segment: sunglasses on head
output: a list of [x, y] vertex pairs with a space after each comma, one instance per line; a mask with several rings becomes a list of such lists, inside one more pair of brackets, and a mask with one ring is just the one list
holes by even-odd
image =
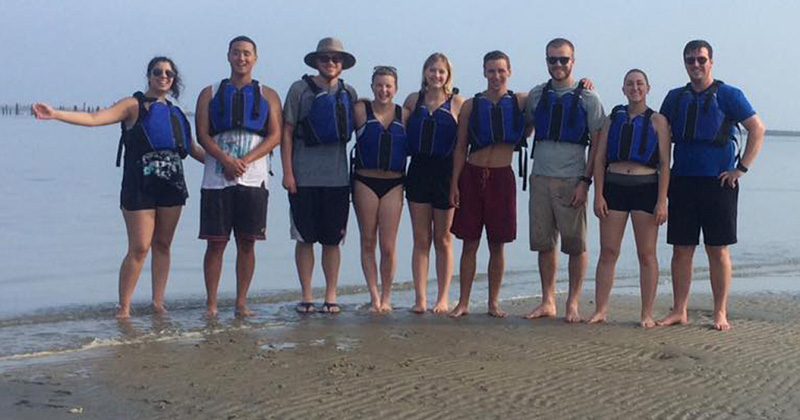
[[151, 74], [155, 77], [160, 77], [163, 75], [161, 74], [166, 74], [166, 77], [171, 79], [175, 77], [175, 73], [171, 70], [164, 70], [160, 68], [154, 68]]
[[698, 56], [700, 57], [685, 57], [684, 60], [686, 65], [694, 65], [696, 61], [698, 65], [703, 65], [707, 63], [709, 59], [708, 58], [703, 56]]
[[331, 62], [335, 64], [339, 64], [343, 62], [343, 57], [340, 55], [318, 55], [316, 59], [318, 63], [324, 63]]
[[568, 64], [571, 59], [571, 57], [554, 57], [548, 56], [547, 58], [546, 56], [547, 63], [551, 65], [556, 65], [554, 64], [558, 63], [563, 66]]
[[388, 72], [393, 74], [397, 74], [397, 69], [392, 66], [381, 65], [373, 67], [373, 73], [382, 72]]

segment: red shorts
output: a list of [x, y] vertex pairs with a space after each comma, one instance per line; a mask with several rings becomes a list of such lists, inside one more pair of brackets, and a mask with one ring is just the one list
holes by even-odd
[[510, 166], [495, 168], [484, 168], [466, 163], [458, 182], [460, 197], [460, 206], [456, 208], [451, 231], [459, 239], [471, 241], [480, 239], [483, 226], [485, 226], [489, 242], [500, 243], [507, 243], [515, 240], [517, 227], [516, 183], [514, 173]]

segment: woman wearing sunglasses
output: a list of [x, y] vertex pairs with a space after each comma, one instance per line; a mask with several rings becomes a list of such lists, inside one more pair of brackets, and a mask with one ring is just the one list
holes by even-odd
[[170, 264], [170, 247], [182, 208], [188, 196], [181, 160], [189, 154], [200, 162], [204, 161], [205, 153], [192, 139], [189, 123], [182, 111], [166, 99], [168, 94], [178, 99], [182, 85], [178, 70], [172, 60], [166, 57], [155, 57], [147, 65], [148, 90], [144, 93], [137, 92], [131, 97], [123, 98], [109, 108], [92, 113], [57, 110], [44, 103], [37, 103], [32, 107], [36, 118], [44, 120], [56, 119], [70, 124], [93, 127], [121, 123], [122, 131], [117, 156], [117, 167], [120, 163], [123, 146], [125, 150], [120, 206], [127, 229], [128, 249], [120, 268], [119, 279], [119, 304], [117, 318], [129, 318], [132, 295], [146, 257], [152, 246], [152, 305], [156, 314], [165, 312], [164, 297]]
[[629, 213], [632, 220], [640, 268], [641, 306], [641, 326], [647, 328], [656, 326], [652, 316], [658, 281], [658, 263], [656, 255], [658, 227], [667, 220], [667, 193], [669, 184], [670, 142], [668, 124], [665, 117], [655, 112], [647, 106], [646, 97], [650, 89], [648, 78], [642, 70], [632, 69], [626, 73], [622, 90], [628, 100], [628, 104], [615, 106], [602, 129], [594, 166], [595, 190], [594, 212], [600, 220], [601, 251], [596, 271], [596, 310], [589, 323], [605, 322], [610, 293], [614, 278], [616, 265]]
[[[403, 203], [402, 198], [402, 186], [407, 154], [405, 125], [409, 112], [393, 102], [397, 89], [397, 73], [395, 67], [379, 66], [374, 68], [371, 86], [375, 100], [357, 102], [354, 107], [354, 118], [357, 136], [353, 162], [355, 170], [352, 177], [353, 203], [360, 230], [362, 267], [371, 298], [370, 312], [388, 312], [392, 310], [390, 299], [391, 287], [396, 269], [395, 247]], [[380, 270], [376, 263], [375, 254], [376, 244], [380, 244]], [[380, 271], [381, 285], [379, 292], [377, 280]]]
[[409, 151], [411, 158], [405, 184], [412, 224], [414, 243], [412, 255], [412, 270], [417, 300], [411, 311], [424, 314], [428, 305], [426, 295], [430, 248], [433, 240], [436, 256], [436, 272], [438, 284], [438, 297], [432, 312], [439, 314], [448, 312], [448, 295], [453, 266], [451, 225], [453, 220], [454, 210], [450, 204], [450, 183], [453, 167], [452, 152], [456, 143], [457, 117], [465, 100], [452, 87], [452, 66], [448, 58], [443, 53], [434, 53], [427, 58], [423, 66], [421, 90], [408, 96], [403, 105], [410, 114], [407, 124]]

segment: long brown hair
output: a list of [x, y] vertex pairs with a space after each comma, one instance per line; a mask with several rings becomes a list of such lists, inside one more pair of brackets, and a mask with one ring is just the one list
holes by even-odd
[[453, 71], [451, 61], [442, 53], [436, 52], [432, 54], [425, 60], [422, 71], [422, 78], [421, 87], [424, 92], [427, 88], [427, 82], [425, 72], [428, 68], [438, 61], [442, 61], [448, 73], [448, 75], [443, 87], [446, 95], [450, 95], [453, 89], [452, 87]]

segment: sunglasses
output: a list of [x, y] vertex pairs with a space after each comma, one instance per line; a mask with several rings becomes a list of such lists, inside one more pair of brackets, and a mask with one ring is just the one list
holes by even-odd
[[342, 63], [344, 59], [342, 56], [338, 55], [320, 55], [315, 59], [320, 63], [324, 63], [331, 62], [335, 64], [340, 64]]
[[686, 65], [694, 65], [696, 61], [698, 65], [703, 65], [707, 63], [709, 59], [708, 58], [703, 56], [698, 56], [700, 57], [685, 57], [684, 60]]
[[163, 75], [161, 74], [166, 74], [166, 77], [171, 79], [175, 77], [176, 73], [171, 70], [164, 70], [160, 68], [154, 68], [152, 71], [152, 76], [156, 77], [160, 77]]
[[381, 65], [373, 67], [373, 73], [382, 72], [388, 72], [393, 74], [397, 74], [397, 69], [392, 66]]
[[556, 63], [558, 63], [563, 66], [567, 65], [570, 61], [572, 57], [552, 57], [548, 56], [547, 58], [546, 56], [547, 63], [550, 65], [556, 65]]

